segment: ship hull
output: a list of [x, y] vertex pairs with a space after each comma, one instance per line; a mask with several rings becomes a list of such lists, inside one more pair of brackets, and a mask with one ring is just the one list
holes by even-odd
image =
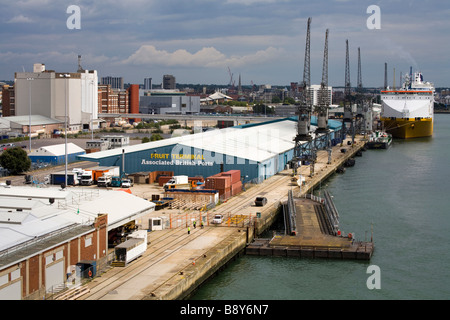
[[432, 118], [416, 120], [417, 119], [388, 119], [384, 118], [386, 119], [382, 119], [384, 126], [384, 130], [390, 133], [394, 138], [405, 139], [424, 137], [429, 137], [433, 135], [433, 120]]

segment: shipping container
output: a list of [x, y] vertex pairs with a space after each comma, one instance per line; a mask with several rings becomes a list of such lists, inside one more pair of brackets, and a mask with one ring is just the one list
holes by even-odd
[[231, 190], [232, 196], [234, 196], [240, 193], [241, 191], [242, 193], [242, 183], [243, 182], [239, 181], [238, 182], [232, 185]]
[[225, 189], [231, 187], [231, 177], [229, 176], [222, 176], [220, 177], [216, 177], [208, 178], [210, 185], [208, 186], [209, 185], [204, 186], [207, 188], [218, 189]]
[[232, 170], [225, 172], [221, 173], [221, 176], [230, 176], [231, 178], [231, 184], [233, 184], [239, 182], [241, 180], [240, 171], [241, 170]]
[[166, 176], [170, 177], [174, 176], [174, 172], [172, 171], [153, 171], [148, 174], [148, 183], [151, 184], [158, 182], [160, 176]]
[[165, 184], [173, 177], [171, 176], [159, 176], [158, 181], [159, 186], [164, 186], [164, 184]]

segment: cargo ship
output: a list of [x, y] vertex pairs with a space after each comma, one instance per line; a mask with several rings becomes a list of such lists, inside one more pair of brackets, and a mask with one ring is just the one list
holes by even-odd
[[405, 80], [400, 90], [391, 90], [388, 88], [381, 92], [382, 109], [381, 114], [381, 118], [385, 131], [390, 133], [395, 138], [400, 138], [405, 139], [432, 136], [433, 132], [434, 112], [434, 99], [435, 89], [432, 83], [423, 81], [422, 73], [416, 72], [413, 77], [411, 71], [410, 75], [405, 76]]

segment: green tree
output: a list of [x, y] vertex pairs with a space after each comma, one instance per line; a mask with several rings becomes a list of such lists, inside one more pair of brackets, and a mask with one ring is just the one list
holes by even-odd
[[159, 134], [152, 134], [151, 139], [151, 141], [156, 141], [161, 140], [164, 138]]
[[28, 156], [26, 152], [22, 148], [18, 147], [13, 147], [15, 148], [10, 148], [4, 151], [0, 156], [0, 165], [5, 168], [9, 170], [11, 174], [15, 175], [19, 173], [25, 172], [29, 170], [31, 166], [31, 161]]
[[282, 102], [280, 98], [281, 97], [275, 96], [272, 98], [272, 103], [281, 103]]
[[141, 143], [146, 143], [150, 142], [150, 138], [146, 137], [143, 137], [145, 138], [142, 138]]
[[283, 104], [290, 105], [294, 105], [295, 103], [295, 99], [293, 98], [287, 97], [283, 102]]

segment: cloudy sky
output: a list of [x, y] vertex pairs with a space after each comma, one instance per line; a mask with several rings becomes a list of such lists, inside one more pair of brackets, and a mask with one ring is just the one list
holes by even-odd
[[[425, 79], [434, 83], [438, 87], [450, 87], [450, 3], [446, 0], [245, 0], [129, 0], [125, 1], [105, 0], [0, 0], [0, 80], [14, 80], [14, 71], [31, 71], [34, 62], [44, 63], [48, 69], [64, 72], [77, 71], [77, 55], [82, 54], [82, 66], [86, 69], [96, 69], [101, 76], [122, 76], [127, 83], [143, 83], [143, 78], [152, 77], [154, 83], [160, 83], [164, 74], [174, 74], [178, 83], [209, 84], [228, 84], [230, 80], [228, 67], [236, 80], [241, 73], [243, 85], [256, 84], [289, 85], [289, 82], [302, 82], [307, 19], [311, 16], [311, 83], [321, 82], [325, 31], [329, 28], [329, 85], [343, 86], [345, 77], [345, 40], [349, 40], [351, 81], [352, 85], [357, 84], [357, 49], [361, 48], [363, 86], [379, 87], [384, 85], [384, 62], [388, 63], [389, 81], [392, 85], [394, 67], [398, 84], [401, 72], [409, 72], [409, 67], [423, 72]], [[373, 11], [367, 12], [370, 5], [378, 6], [380, 10], [379, 21]], [[80, 7], [80, 14], [66, 11], [71, 4]], [[81, 29], [68, 29], [68, 22], [73, 24], [78, 21]], [[380, 29], [368, 28], [368, 19], [372, 27], [378, 22]]]

